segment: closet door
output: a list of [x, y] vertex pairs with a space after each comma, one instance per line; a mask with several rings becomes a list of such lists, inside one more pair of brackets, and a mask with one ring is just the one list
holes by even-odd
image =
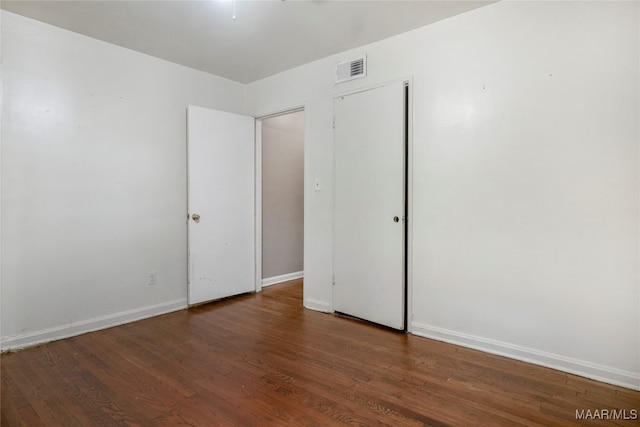
[[334, 279], [333, 305], [335, 311], [350, 315], [397, 329], [405, 329], [405, 263], [404, 258], [405, 224], [405, 98], [404, 83], [396, 83], [374, 89], [336, 98], [334, 102], [334, 185]]

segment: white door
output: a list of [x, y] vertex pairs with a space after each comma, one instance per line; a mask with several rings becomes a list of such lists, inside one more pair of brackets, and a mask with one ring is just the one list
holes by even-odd
[[404, 83], [397, 83], [350, 95], [336, 98], [334, 102], [334, 160], [335, 164], [334, 181], [334, 272], [335, 283], [333, 295], [334, 310], [343, 313], [397, 329], [405, 329], [404, 249], [405, 175], [405, 122]]
[[189, 106], [187, 117], [188, 175], [188, 266], [189, 270], [188, 289], [188, 304], [195, 304], [255, 290], [255, 243], [254, 140], [254, 118], [193, 106]]

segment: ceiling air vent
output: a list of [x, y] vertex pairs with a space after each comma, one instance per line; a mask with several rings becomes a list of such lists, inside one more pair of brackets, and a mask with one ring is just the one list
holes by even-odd
[[348, 61], [344, 61], [337, 64], [336, 69], [336, 79], [335, 84], [359, 78], [366, 77], [366, 55]]

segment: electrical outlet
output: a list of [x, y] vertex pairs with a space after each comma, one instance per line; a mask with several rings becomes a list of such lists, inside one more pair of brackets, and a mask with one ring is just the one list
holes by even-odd
[[148, 273], [148, 285], [156, 285], [157, 282], [156, 281], [157, 278], [156, 273], [155, 271], [151, 271], [149, 272]]

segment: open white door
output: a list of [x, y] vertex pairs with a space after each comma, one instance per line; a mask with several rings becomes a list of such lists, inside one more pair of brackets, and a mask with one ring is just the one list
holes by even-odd
[[255, 252], [254, 129], [254, 118], [193, 106], [189, 106], [187, 117], [188, 175], [188, 272], [188, 304], [195, 304], [255, 290]]
[[404, 249], [405, 227], [405, 116], [404, 83], [396, 83], [374, 89], [336, 98], [334, 102], [335, 125], [334, 134], [334, 186], [334, 281], [333, 304], [336, 311], [397, 329], [405, 329]]

